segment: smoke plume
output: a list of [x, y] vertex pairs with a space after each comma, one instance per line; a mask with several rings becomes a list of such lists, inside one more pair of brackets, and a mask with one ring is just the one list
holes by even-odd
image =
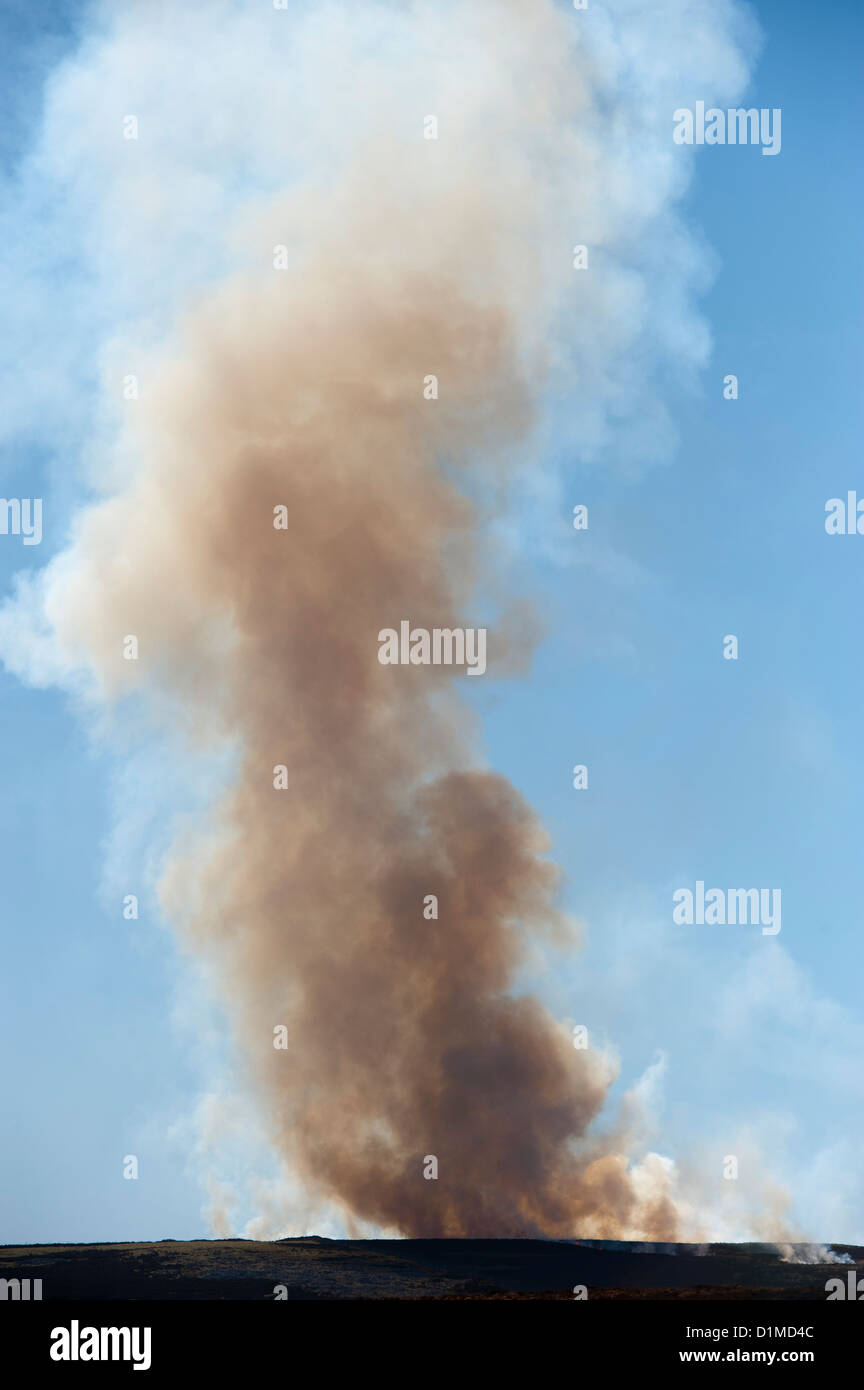
[[[352, 1218], [411, 1235], [636, 1234], [667, 1241], [682, 1233], [668, 1163], [630, 1164], [625, 1139], [592, 1137], [615, 1073], [601, 1054], [579, 1049], [538, 998], [517, 991], [519, 970], [536, 944], [575, 946], [542, 827], [515, 788], [483, 764], [461, 674], [449, 666], [381, 666], [377, 633], [406, 619], [420, 629], [489, 626], [489, 679], [526, 659], [526, 623], [490, 539], [490, 522], [507, 507], [508, 481], [531, 466], [545, 400], [555, 394], [580, 457], [603, 461], [613, 444], [634, 467], [665, 453], [671, 440], [655, 378], [672, 356], [688, 370], [704, 361], [708, 337], [688, 306], [704, 266], [673, 213], [687, 173], [671, 141], [671, 110], [697, 81], [699, 96], [737, 91], [744, 71], [729, 33], [737, 12], [724, 5], [652, 5], [650, 25], [629, 2], [582, 14], [544, 0], [472, 0], [471, 5], [327, 6], [288, 15], [226, 4], [116, 16], [56, 87], [47, 120], [97, 286], [118, 314], [100, 357], [111, 389], [134, 361], [141, 398], [97, 417], [102, 496], [76, 516], [70, 543], [3, 617], [6, 662], [30, 679], [62, 681], [100, 707], [130, 708], [195, 751], [227, 751], [232, 771], [202, 818], [179, 827], [160, 878], [161, 903], [185, 948], [211, 971], [272, 1143], [303, 1189]], [[110, 90], [141, 117], [138, 147], [108, 150], [92, 99]], [[573, 269], [573, 244], [588, 247], [588, 270]]]

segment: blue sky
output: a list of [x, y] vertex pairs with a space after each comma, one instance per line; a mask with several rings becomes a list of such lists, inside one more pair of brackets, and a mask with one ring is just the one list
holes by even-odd
[[[745, 103], [783, 109], [783, 153], [765, 159], [756, 148], [700, 149], [682, 215], [712, 256], [716, 276], [699, 301], [714, 340], [709, 365], [696, 376], [669, 363], [658, 386], [679, 438], [667, 461], [623, 479], [619, 471], [581, 461], [557, 423], [567, 413], [567, 397], [550, 402], [544, 445], [562, 480], [548, 546], [538, 536], [536, 506], [527, 513], [521, 580], [545, 609], [548, 631], [527, 677], [473, 690], [490, 764], [513, 779], [542, 816], [566, 876], [565, 903], [588, 927], [585, 949], [537, 981], [557, 1013], [603, 1037], [620, 1053], [622, 1090], [662, 1054], [666, 1060], [653, 1144], [676, 1159], [746, 1150], [792, 1194], [794, 1215], [815, 1239], [864, 1241], [861, 1177], [864, 953], [858, 912], [864, 747], [860, 735], [861, 659], [859, 599], [864, 540], [824, 534], [825, 500], [864, 486], [861, 464], [860, 73], [864, 15], [853, 1], [757, 0], [764, 44]], [[2, 760], [4, 1139], [0, 1153], [0, 1239], [7, 1242], [183, 1238], [208, 1234], [186, 1120], [201, 1094], [200, 1041], [177, 1021], [175, 950], [144, 888], [140, 921], [123, 921], [118, 899], [139, 888], [107, 875], [127, 772], [88, 734], [67, 694], [26, 686], [5, 671], [0, 676]], [[0, 34], [15, 112], [0, 145], [6, 226], [27, 235], [60, 280], [85, 275], [53, 228], [50, 195], [40, 206], [20, 197], [19, 169], [41, 121], [40, 89], [89, 25], [80, 5], [4, 6]], [[79, 449], [92, 405], [81, 391], [69, 403], [67, 440], [24, 417], [1, 440], [4, 496], [45, 496], [45, 541], [37, 548], [0, 536], [3, 591], [21, 568], [40, 566], [63, 544], [70, 506], [82, 491]], [[671, 923], [671, 892], [700, 880], [714, 887], [781, 887], [783, 933], [765, 939], [750, 927], [680, 928]], [[53, 393], [73, 348], [59, 336], [54, 360], [34, 359], [16, 324], [3, 357], [7, 381], [19, 370]], [[83, 279], [57, 293], [97, 327], [101, 312]], [[568, 515], [576, 502], [589, 505], [589, 532], [571, 532]], [[142, 1180], [122, 1181], [122, 1157], [140, 1155]], [[572, 764], [588, 764], [589, 790], [572, 790]], [[740, 637], [740, 660], [722, 660], [724, 634]], [[739, 376], [740, 399], [723, 400], [724, 374]]]

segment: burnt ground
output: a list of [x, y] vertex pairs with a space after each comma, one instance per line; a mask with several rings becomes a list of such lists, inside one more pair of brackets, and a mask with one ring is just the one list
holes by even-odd
[[[574, 1299], [573, 1286], [585, 1284], [590, 1300], [825, 1300], [826, 1279], [846, 1276], [854, 1265], [785, 1263], [768, 1247], [741, 1245], [655, 1247], [609, 1242], [602, 1245], [525, 1239], [474, 1240], [424, 1239], [386, 1240], [336, 1240], [305, 1236], [268, 1243], [243, 1239], [73, 1245], [0, 1246], [0, 1278], [42, 1279], [42, 1300], [273, 1301], [277, 1286], [284, 1286], [283, 1298], [302, 1300]], [[834, 1246], [834, 1252], [847, 1254], [864, 1275], [864, 1247]]]

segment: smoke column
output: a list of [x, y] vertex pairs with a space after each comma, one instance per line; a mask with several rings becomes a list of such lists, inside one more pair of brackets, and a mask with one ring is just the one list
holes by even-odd
[[[141, 398], [112, 429], [104, 495], [78, 515], [70, 544], [4, 615], [6, 662], [32, 680], [38, 662], [20, 629], [36, 605], [56, 679], [85, 692], [94, 708], [127, 705], [197, 749], [230, 749], [232, 773], [202, 821], [178, 833], [161, 876], [161, 904], [185, 947], [212, 972], [273, 1144], [303, 1188], [351, 1217], [410, 1235], [634, 1234], [667, 1241], [682, 1233], [665, 1167], [635, 1175], [621, 1146], [590, 1137], [613, 1077], [609, 1063], [573, 1042], [538, 999], [511, 991], [533, 944], [572, 945], [574, 929], [556, 908], [558, 880], [539, 821], [507, 780], [482, 766], [460, 674], [445, 666], [381, 666], [379, 629], [478, 627], [482, 601], [504, 617], [489, 635], [490, 679], [526, 657], [524, 631], [488, 539], [490, 519], [506, 504], [508, 478], [528, 466], [545, 392], [572, 394], [571, 429], [583, 457], [602, 458], [615, 417], [622, 449], [640, 466], [668, 447], [668, 429], [645, 369], [644, 343], [692, 368], [704, 359], [708, 339], [687, 306], [702, 265], [671, 210], [687, 179], [671, 142], [671, 106], [650, 87], [661, 49], [684, 96], [690, 55], [711, 52], [718, 71], [697, 70], [700, 95], [736, 89], [743, 72], [727, 30], [737, 11], [717, 4], [651, 6], [658, 37], [630, 3], [590, 18], [541, 0], [473, 0], [470, 7], [422, 4], [250, 15], [248, 6], [195, 7], [173, 21], [167, 10], [117, 18], [57, 91], [52, 119], [90, 111], [92, 92], [139, 82], [143, 132], [134, 175], [114, 153], [100, 172], [77, 164], [77, 207], [96, 260], [122, 306], [123, 333], [103, 347], [106, 376], [120, 364], [145, 316], [114, 262], [137, 216], [167, 268], [155, 290]], [[228, 224], [215, 229], [209, 168], [229, 145], [235, 173]], [[221, 249], [184, 283], [175, 259], [195, 241], [188, 211], [200, 199], [198, 235]], [[196, 54], [184, 122], [176, 123], [177, 90], [157, 77], [181, 61], [184, 44]], [[230, 112], [203, 116], [214, 69], [235, 99]], [[573, 270], [573, 243], [589, 247], [589, 270]], [[426, 895], [438, 897], [438, 919], [423, 918]], [[428, 1155], [438, 1158], [438, 1180], [423, 1180]], [[138, 660], [122, 658], [127, 636], [138, 639]], [[439, 122], [437, 139], [423, 139], [429, 113]]]

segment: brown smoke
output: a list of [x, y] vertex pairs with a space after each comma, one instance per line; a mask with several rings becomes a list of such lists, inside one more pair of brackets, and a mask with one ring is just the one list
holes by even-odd
[[[635, 1202], [622, 1161], [573, 1151], [604, 1103], [608, 1068], [572, 1042], [534, 998], [508, 995], [528, 938], [566, 943], [571, 929], [554, 906], [557, 872], [543, 859], [545, 836], [529, 808], [503, 777], [471, 767], [471, 727], [450, 667], [379, 665], [377, 632], [406, 618], [425, 628], [473, 625], [468, 609], [483, 554], [476, 507], [454, 481], [461, 469], [527, 427], [531, 388], [511, 314], [450, 276], [413, 269], [384, 282], [361, 263], [335, 266], [325, 246], [319, 271], [285, 281], [236, 283], [201, 307], [185, 327], [178, 357], [161, 369], [135, 437], [141, 468], [131, 489], [85, 516], [54, 622], [71, 649], [88, 648], [107, 685], [138, 679], [193, 736], [236, 743], [239, 771], [205, 831], [177, 849], [164, 879], [164, 908], [191, 948], [217, 966], [225, 1004], [259, 1087], [275, 1142], [305, 1186], [361, 1218], [416, 1235], [576, 1234], [586, 1216], [602, 1214], [606, 1228], [629, 1223]], [[670, 1209], [662, 1202], [645, 1233], [670, 1238]], [[424, 400], [422, 379], [435, 366], [441, 399]], [[138, 663], [119, 659], [127, 633], [140, 640]], [[288, 790], [274, 789], [274, 766], [288, 767]], [[427, 1154], [440, 1163], [437, 1182], [422, 1177]], [[422, 916], [428, 894], [439, 898], [438, 921]], [[287, 506], [288, 530], [274, 528], [274, 507]], [[272, 1046], [276, 1025], [287, 1027], [287, 1050]], [[490, 658], [503, 655], [490, 633]]]
[[[510, 993], [530, 943], [574, 944], [573, 928], [556, 908], [557, 878], [539, 822], [507, 780], [477, 766], [472, 722], [450, 667], [379, 665], [378, 632], [407, 618], [418, 628], [478, 626], [473, 596], [499, 588], [484, 533], [513, 457], [527, 438], [544, 372], [542, 304], [548, 289], [539, 235], [557, 195], [531, 167], [538, 132], [564, 140], [557, 118], [579, 106], [551, 7], [507, 5], [505, 101], [442, 152], [372, 141], [338, 185], [260, 210], [249, 228], [297, 231], [294, 268], [238, 278], [202, 299], [178, 328], [173, 349], [149, 370], [125, 447], [136, 468], [128, 487], [86, 513], [46, 592], [47, 615], [66, 654], [86, 654], [108, 697], [141, 691], [162, 720], [186, 731], [191, 747], [234, 747], [237, 770], [206, 823], [177, 840], [162, 882], [163, 907], [190, 950], [211, 966], [277, 1149], [306, 1189], [354, 1217], [411, 1235], [632, 1234], [668, 1240], [677, 1232], [663, 1169], [636, 1185], [623, 1155], [587, 1137], [613, 1079], [608, 1061], [578, 1049], [537, 999]], [[503, 667], [512, 655], [501, 633], [490, 633], [490, 662]], [[535, 66], [520, 87], [518, 55], [530, 36]], [[570, 228], [563, 224], [551, 237], [564, 263]], [[139, 661], [122, 660], [122, 639], [136, 635]], [[423, 380], [436, 374], [440, 398], [424, 399]], [[438, 920], [422, 916], [428, 894], [439, 898]], [[428, 1155], [438, 1158], [438, 1180], [422, 1176]], [[274, 788], [276, 766], [287, 767], [288, 789]], [[287, 1028], [287, 1049], [273, 1047], [276, 1027]], [[273, 526], [278, 506], [287, 507], [288, 529]], [[501, 15], [483, 5], [491, 37]]]

